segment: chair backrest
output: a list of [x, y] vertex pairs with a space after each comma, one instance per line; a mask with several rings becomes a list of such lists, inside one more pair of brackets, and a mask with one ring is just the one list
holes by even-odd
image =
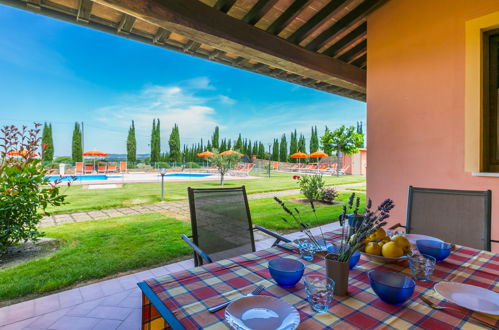
[[126, 172], [127, 170], [127, 162], [122, 161], [121, 163], [120, 161], [120, 172]]
[[83, 171], [83, 163], [81, 162], [75, 162], [75, 168], [76, 166], [75, 171], [77, 173], [82, 173]]
[[245, 186], [234, 188], [200, 189], [188, 187], [189, 202], [190, 208], [193, 242], [206, 253], [215, 261], [224, 259], [255, 251], [254, 239], [251, 218], [245, 188]]
[[424, 234], [436, 237], [448, 242], [478, 249], [491, 250], [491, 236], [490, 232], [491, 220], [491, 191], [449, 190], [441, 189], [420, 188], [409, 186], [406, 228], [408, 233]]

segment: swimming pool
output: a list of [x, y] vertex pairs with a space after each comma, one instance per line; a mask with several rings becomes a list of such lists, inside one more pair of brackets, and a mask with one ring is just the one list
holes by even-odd
[[78, 175], [74, 176], [62, 176], [64, 177], [56, 176], [47, 176], [48, 180], [52, 182], [58, 180], [66, 182], [69, 181], [95, 181], [93, 180], [100, 181], [107, 180], [113, 178], [121, 178], [121, 176], [96, 175]]

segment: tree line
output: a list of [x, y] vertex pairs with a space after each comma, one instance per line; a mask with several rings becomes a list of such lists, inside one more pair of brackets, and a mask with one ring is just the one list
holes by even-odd
[[[286, 133], [279, 138], [275, 138], [272, 143], [266, 146], [262, 141], [248, 139], [239, 134], [237, 139], [221, 138], [219, 126], [215, 127], [213, 134], [206, 142], [202, 139], [197, 143], [181, 145], [179, 128], [177, 124], [173, 126], [168, 139], [168, 153], [161, 153], [161, 131], [159, 119], [153, 119], [150, 140], [150, 162], [200, 162], [204, 159], [196, 155], [202, 152], [215, 150], [219, 151], [236, 150], [245, 155], [254, 156], [260, 159], [270, 159], [274, 161], [289, 162], [295, 162], [299, 160], [288, 157], [296, 152], [311, 153], [318, 151], [321, 146], [326, 153], [331, 154], [337, 150], [348, 153], [357, 148], [364, 146], [364, 135], [362, 122], [357, 122], [356, 127], [352, 126], [348, 127], [342, 126], [332, 132], [326, 125], [324, 135], [319, 138], [317, 126], [313, 126], [308, 144], [303, 134], [298, 135], [297, 130], [292, 131], [289, 136], [289, 143]], [[43, 128], [42, 139], [42, 161], [52, 161], [54, 154], [52, 131], [52, 125], [45, 123]], [[76, 121], [73, 131], [72, 140], [72, 161], [82, 161], [83, 146], [82, 135], [82, 126]], [[133, 163], [137, 162], [137, 146], [135, 125], [133, 120], [129, 128], [126, 142], [127, 154], [127, 161]]]

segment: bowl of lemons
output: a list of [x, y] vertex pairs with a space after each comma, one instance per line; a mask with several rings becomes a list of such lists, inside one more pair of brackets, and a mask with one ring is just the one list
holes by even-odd
[[398, 263], [406, 261], [411, 251], [410, 244], [406, 237], [399, 234], [396, 234], [390, 237], [386, 233], [383, 228], [378, 228], [372, 235], [368, 236], [364, 242], [364, 246], [361, 251], [362, 254], [372, 261], [376, 261], [382, 263]]

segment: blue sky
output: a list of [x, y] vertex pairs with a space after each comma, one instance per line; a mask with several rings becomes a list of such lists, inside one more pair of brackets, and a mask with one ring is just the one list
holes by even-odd
[[71, 135], [75, 120], [85, 122], [85, 149], [97, 149], [114, 153], [126, 153], [126, 135], [132, 119], [136, 122], [138, 153], [149, 153], [148, 141], [153, 118], [161, 118], [162, 148], [166, 152], [167, 139], [174, 123], [179, 125], [182, 143], [190, 144], [210, 137], [215, 126], [220, 126], [221, 137], [236, 138], [238, 134], [267, 143], [280, 136], [295, 129], [309, 137], [311, 125], [317, 125], [321, 134], [325, 125], [333, 128], [342, 124], [355, 125], [356, 121], [365, 121], [366, 109], [365, 103], [330, 94], [145, 44], [5, 6], [0, 4], [0, 124], [28, 125], [35, 122], [52, 122], [56, 155], [70, 155]]

